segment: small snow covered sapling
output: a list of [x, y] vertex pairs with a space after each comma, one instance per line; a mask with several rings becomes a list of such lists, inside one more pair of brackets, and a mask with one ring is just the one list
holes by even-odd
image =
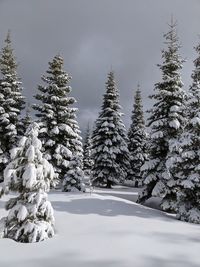
[[47, 160], [43, 158], [41, 151], [42, 146], [41, 142], [38, 138], [38, 132], [39, 128], [38, 124], [34, 123], [28, 129], [24, 137], [19, 142], [19, 146], [11, 150], [11, 161], [6, 168], [4, 172], [4, 180], [2, 192], [5, 193], [11, 191], [19, 194], [15, 197], [10, 199], [6, 204], [6, 208], [9, 212], [7, 217], [3, 218], [2, 221], [4, 224], [4, 232], [3, 236], [6, 238], [10, 238], [18, 242], [29, 243], [42, 241], [51, 237], [54, 235], [54, 221], [53, 210], [51, 204], [47, 199], [47, 193], [49, 190], [51, 181], [54, 177], [54, 171], [52, 165]]
[[65, 175], [64, 177], [62, 190], [65, 192], [76, 192], [80, 191], [85, 192], [86, 189], [84, 184], [83, 179], [84, 174], [80, 166], [81, 166], [80, 157], [78, 156], [73, 156], [68, 165], [68, 171]]

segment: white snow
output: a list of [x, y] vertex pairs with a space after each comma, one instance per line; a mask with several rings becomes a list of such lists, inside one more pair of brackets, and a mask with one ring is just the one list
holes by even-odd
[[172, 128], [179, 129], [180, 127], [180, 122], [176, 119], [173, 120], [169, 122], [169, 126]]
[[200, 125], [200, 118], [198, 117], [194, 117], [191, 121], [191, 123], [194, 125], [192, 126], [199, 125]]
[[[0, 239], [0, 249], [1, 253], [0, 262], [0, 266], [5, 267], [52, 267], [56, 266], [61, 267], [130, 267], [195, 267], [200, 266], [200, 255], [199, 251], [200, 237], [200, 226], [179, 221], [172, 216], [160, 211], [136, 204], [129, 200], [135, 200], [137, 195], [137, 190], [117, 187], [116, 190], [106, 189], [94, 191], [95, 193], [90, 194], [51, 192], [48, 197], [53, 206], [55, 212], [56, 226], [56, 236], [43, 242], [28, 244], [17, 243], [8, 239]], [[0, 217], [5, 216], [7, 212], [3, 208], [6, 197], [0, 200]]]
[[28, 212], [25, 206], [24, 205], [20, 205], [22, 206], [19, 208], [18, 214], [17, 212], [17, 217], [18, 221], [24, 221], [28, 214]]
[[165, 194], [165, 186], [162, 181], [158, 181], [152, 191], [152, 196], [154, 196], [163, 197]]
[[27, 150], [26, 155], [28, 159], [28, 162], [33, 162], [35, 157], [35, 149], [33, 145], [31, 145]]
[[162, 131], [159, 131], [152, 133], [151, 136], [152, 139], [158, 139], [163, 137], [163, 132]]
[[170, 110], [171, 112], [175, 112], [179, 111], [180, 107], [176, 105], [175, 105], [171, 107]]
[[28, 163], [24, 172], [22, 176], [23, 181], [23, 185], [27, 187], [27, 188], [31, 188], [35, 185], [36, 181], [37, 175], [36, 169], [34, 164], [30, 163]]
[[51, 130], [51, 133], [58, 135], [59, 133], [59, 128], [60, 127], [56, 126]]

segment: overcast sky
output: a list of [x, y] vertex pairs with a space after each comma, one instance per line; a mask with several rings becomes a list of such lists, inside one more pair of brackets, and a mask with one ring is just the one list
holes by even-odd
[[18, 70], [23, 82], [25, 96], [32, 104], [34, 100], [32, 96], [36, 93], [37, 85], [41, 82], [40, 77], [48, 69], [48, 62], [59, 52], [65, 60], [65, 69], [72, 77], [72, 94], [77, 100], [79, 111], [78, 118], [82, 129], [86, 126], [87, 122], [95, 119], [100, 109], [103, 94], [105, 90], [105, 82], [112, 65], [116, 75], [116, 79], [120, 93], [121, 104], [125, 114], [124, 121], [128, 128], [133, 102], [133, 93], [139, 81], [141, 86], [145, 111], [150, 104], [147, 96], [153, 91], [154, 83], [160, 80], [160, 73], [156, 64], [161, 62], [161, 50], [163, 46], [163, 35], [168, 29], [167, 23], [170, 19], [172, 13], [178, 21], [178, 33], [182, 44], [181, 55], [188, 60], [184, 65], [183, 74], [183, 81], [187, 89], [189, 83], [195, 55], [193, 48], [197, 43], [200, 32], [200, 0], [0, 0], [0, 43], [2, 48], [7, 31], [11, 29], [13, 45], [19, 66]]

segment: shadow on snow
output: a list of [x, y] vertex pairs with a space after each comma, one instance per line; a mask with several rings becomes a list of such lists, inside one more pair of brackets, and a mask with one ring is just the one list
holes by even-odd
[[164, 221], [168, 220], [170, 221], [174, 221], [173, 219], [163, 212], [155, 210], [133, 203], [128, 203], [127, 201], [123, 201], [116, 199], [99, 199], [89, 197], [91, 198], [71, 199], [65, 202], [66, 201], [51, 201], [54, 209], [61, 212], [67, 212], [67, 213], [84, 215], [89, 214], [96, 214], [102, 216], [121, 216], [119, 215], [128, 216], [132, 216], [144, 218], [157, 218]]

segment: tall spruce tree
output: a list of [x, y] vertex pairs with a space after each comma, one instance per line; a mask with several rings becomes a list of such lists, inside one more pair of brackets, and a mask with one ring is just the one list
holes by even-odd
[[109, 189], [113, 184], [123, 182], [127, 175], [127, 171], [129, 170], [130, 166], [129, 161], [129, 157], [130, 157], [127, 145], [127, 139], [125, 127], [121, 119], [121, 115], [119, 101], [119, 95], [116, 84], [114, 78], [114, 73], [110, 72], [108, 75], [108, 79], [106, 85], [106, 92], [104, 95], [102, 110], [99, 115], [98, 119], [96, 120], [95, 127], [92, 138], [92, 153], [94, 164], [92, 170], [92, 179], [94, 185], [101, 185], [105, 184]]
[[164, 202], [163, 208], [169, 209], [173, 209], [173, 203], [176, 196], [171, 188], [174, 184], [173, 176], [166, 164], [166, 162], [171, 155], [171, 153], [176, 154], [176, 150], [170, 152], [170, 146], [173, 141], [176, 140], [183, 130], [185, 122], [183, 111], [185, 109], [184, 104], [186, 95], [183, 89], [183, 85], [180, 72], [182, 68], [183, 61], [178, 53], [180, 46], [176, 30], [176, 23], [174, 23], [172, 18], [171, 24], [169, 26], [169, 31], [164, 36], [167, 49], [162, 51], [162, 55], [163, 63], [159, 66], [162, 73], [162, 81], [155, 84], [155, 92], [151, 97], [155, 102], [153, 107], [150, 111], [150, 116], [148, 120], [148, 125], [151, 130], [149, 148], [149, 160], [144, 164], [143, 169], [145, 172], [145, 185], [144, 189], [140, 195], [138, 201], [142, 202], [153, 196], [158, 196], [162, 197]]
[[90, 128], [89, 124], [88, 124], [85, 135], [84, 145], [83, 146], [83, 168], [85, 175], [90, 176], [91, 170], [93, 165], [92, 154], [91, 148], [92, 150], [92, 141]]
[[50, 182], [54, 176], [54, 171], [52, 166], [43, 156], [41, 152], [42, 146], [41, 142], [38, 138], [38, 125], [34, 122], [28, 129], [24, 137], [19, 141], [19, 145], [11, 150], [11, 161], [7, 166], [4, 172], [4, 179], [2, 191], [1, 193], [16, 192], [16, 196], [7, 201], [6, 205], [6, 209], [9, 210], [8, 216], [2, 219], [1, 222], [4, 230], [3, 237], [12, 239], [19, 242], [28, 243], [42, 241], [53, 236], [54, 234], [54, 223], [53, 210], [50, 202], [48, 201], [46, 192], [48, 192], [50, 187]]
[[19, 130], [20, 126], [20, 115], [25, 103], [22, 94], [22, 88], [20, 80], [17, 73], [17, 64], [14, 57], [11, 42], [10, 33], [9, 31], [5, 40], [5, 45], [2, 49], [0, 55], [0, 149], [0, 179], [2, 182], [3, 172], [6, 164], [9, 160], [9, 151], [16, 143]]
[[200, 223], [200, 139], [199, 135], [200, 131], [200, 43], [195, 49], [198, 55], [194, 62], [195, 69], [192, 74], [192, 78], [193, 82], [189, 90], [189, 94], [187, 102], [188, 118], [187, 124], [184, 131], [178, 141], [172, 144], [172, 151], [174, 146], [179, 147], [179, 154], [169, 159], [169, 164], [171, 168], [176, 174], [176, 187], [177, 197], [176, 210], [178, 219], [194, 223]]
[[145, 123], [142, 104], [141, 91], [139, 85], [138, 86], [134, 99], [134, 103], [131, 120], [131, 124], [130, 128], [128, 132], [128, 146], [131, 157], [130, 160], [130, 165], [131, 165], [129, 174], [128, 175], [127, 180], [131, 182], [135, 186], [142, 186], [143, 184], [143, 178], [141, 168], [144, 164], [147, 159], [147, 135], [145, 127]]
[[[75, 188], [79, 190], [83, 188], [82, 179], [83, 175], [82, 168], [82, 144], [79, 127], [76, 118], [77, 108], [71, 106], [76, 102], [74, 98], [69, 95], [71, 91], [71, 87], [68, 85], [71, 79], [71, 78], [63, 69], [63, 59], [59, 56], [55, 56], [51, 62], [49, 62], [49, 68], [47, 72], [47, 75], [42, 77], [43, 82], [47, 85], [41, 85], [38, 87], [39, 93], [34, 97], [42, 103], [32, 106], [37, 111], [36, 115], [39, 119], [41, 126], [40, 135], [44, 143], [45, 157], [51, 162], [55, 169], [56, 175], [59, 180], [63, 182], [63, 191], [69, 191]], [[76, 161], [76, 168], [73, 168], [73, 165], [71, 161]]]

